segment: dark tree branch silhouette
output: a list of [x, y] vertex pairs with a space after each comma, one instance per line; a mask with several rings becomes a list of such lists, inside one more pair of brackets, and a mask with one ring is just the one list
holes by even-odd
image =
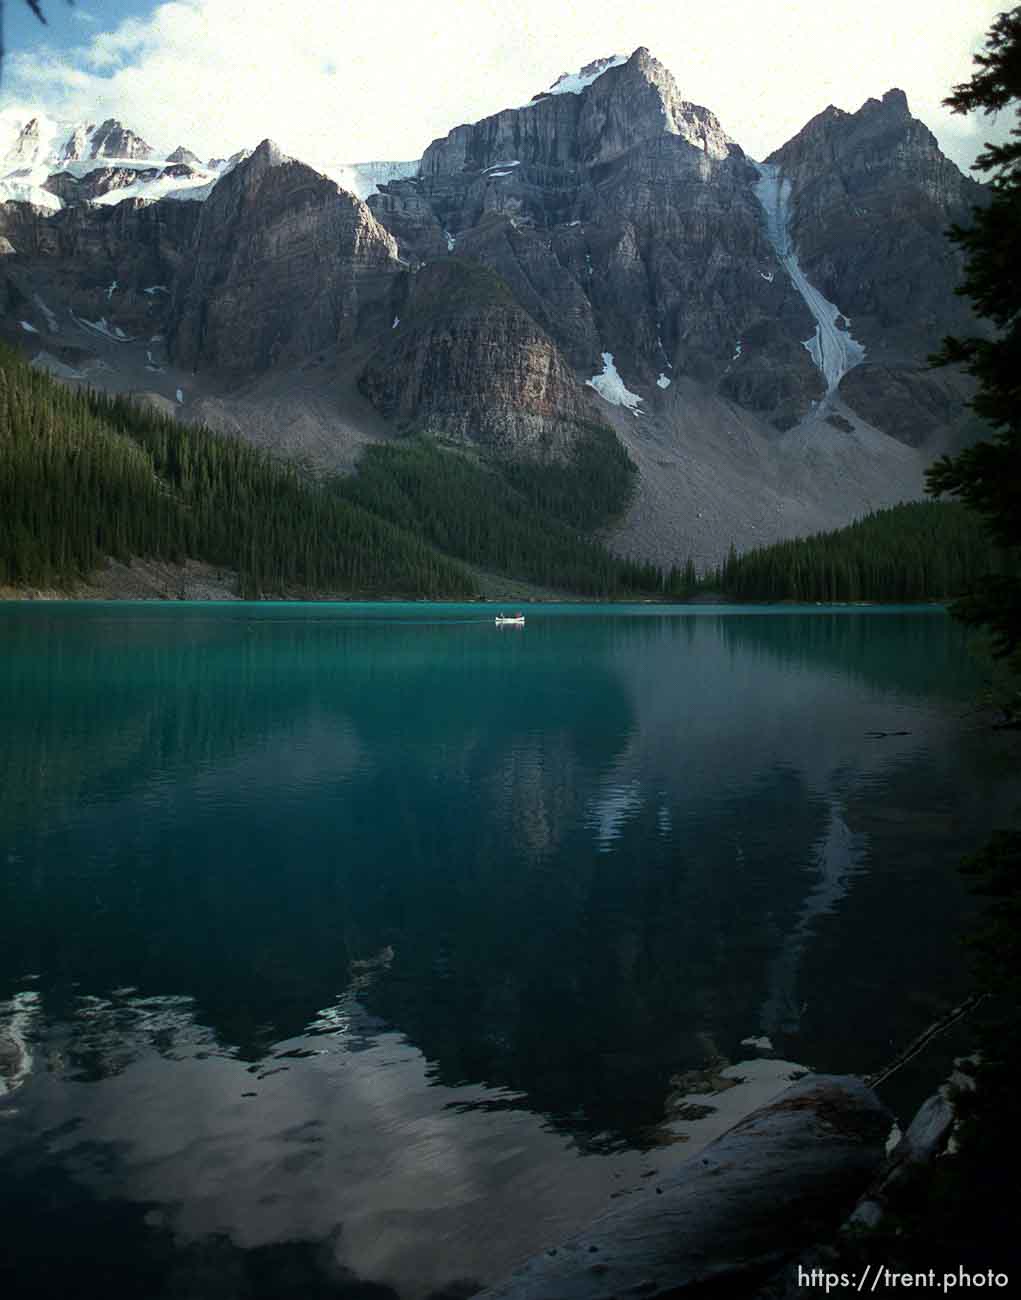
[[[43, 10], [41, 0], [23, 0], [29, 9], [42, 24], [47, 25], [47, 20]], [[4, 3], [0, 0], [0, 76], [2, 76], [3, 61], [6, 52], [3, 37]], [[72, 5], [75, 0], [64, 0], [68, 5]]]
[[964, 619], [991, 630], [996, 650], [1021, 675], [1021, 459], [1021, 276], [1018, 272], [1017, 248], [1021, 235], [1021, 6], [999, 15], [989, 33], [987, 50], [975, 57], [978, 68], [970, 82], [959, 85], [945, 102], [955, 113], [1012, 111], [1017, 121], [1006, 144], [988, 144], [975, 169], [991, 175], [991, 202], [974, 213], [970, 228], [953, 227], [950, 237], [966, 254], [965, 279], [958, 292], [971, 299], [976, 315], [992, 325], [984, 336], [945, 339], [936, 364], [960, 363], [979, 383], [972, 407], [989, 424], [992, 435], [952, 457], [942, 456], [929, 471], [928, 488], [933, 494], [951, 493], [982, 516], [990, 535], [1007, 557], [1006, 572], [990, 576], [957, 610]]

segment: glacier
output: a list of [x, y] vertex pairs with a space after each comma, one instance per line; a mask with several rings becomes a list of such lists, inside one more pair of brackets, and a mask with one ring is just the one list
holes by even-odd
[[754, 162], [760, 178], [753, 189], [765, 215], [767, 235], [782, 265], [816, 322], [815, 334], [803, 343], [827, 382], [827, 395], [834, 393], [845, 373], [864, 360], [866, 353], [864, 346], [854, 339], [849, 330], [838, 328], [837, 320], [848, 320], [837, 306], [826, 299], [808, 280], [801, 268], [790, 235], [790, 180], [781, 176], [776, 164]]
[[330, 178], [342, 189], [363, 201], [379, 191], [379, 186], [396, 180], [412, 178], [418, 175], [421, 159], [404, 161], [335, 162], [321, 169], [323, 174]]

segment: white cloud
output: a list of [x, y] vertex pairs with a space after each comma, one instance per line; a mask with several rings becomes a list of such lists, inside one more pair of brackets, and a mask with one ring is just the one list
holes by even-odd
[[159, 148], [184, 143], [202, 155], [226, 154], [270, 135], [286, 151], [321, 165], [339, 160], [417, 157], [431, 139], [458, 124], [525, 101], [560, 75], [600, 56], [646, 45], [672, 70], [685, 97], [714, 109], [731, 135], [759, 158], [783, 142], [830, 102], [852, 111], [895, 84], [906, 90], [913, 112], [928, 123], [954, 158], [966, 166], [990, 132], [990, 123], [950, 117], [939, 103], [952, 85], [970, 77], [972, 59], [1002, 0], [932, 7], [928, 0], [860, 0], [852, 7], [791, 0], [782, 5], [743, 0], [716, 6], [680, 6], [673, 0], [622, 6], [615, 0], [516, 0], [449, 0], [443, 7], [404, 0], [368, 5], [335, 0], [174, 0], [108, 31], [95, 31], [71, 56], [58, 59], [40, 50], [10, 55], [5, 71], [4, 99], [29, 100], [62, 118], [117, 116]]

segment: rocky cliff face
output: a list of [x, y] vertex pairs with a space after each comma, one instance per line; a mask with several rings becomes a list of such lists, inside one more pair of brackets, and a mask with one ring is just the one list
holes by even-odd
[[[425, 150], [419, 178], [386, 186], [368, 202], [411, 258], [429, 258], [450, 251], [479, 259], [502, 274], [520, 303], [551, 335], [575, 368], [593, 375], [607, 349], [636, 385], [686, 375], [716, 386], [786, 426], [822, 391], [807, 354], [798, 345], [797, 332], [810, 333], [811, 318], [797, 294], [770, 272], [774, 259], [752, 189], [757, 172], [710, 111], [683, 99], [669, 72], [643, 48], [627, 59], [595, 65], [524, 106], [457, 129]], [[747, 337], [758, 354], [756, 364], [745, 363], [741, 377], [730, 375]]]
[[60, 162], [73, 162], [101, 158], [132, 159], [146, 159], [153, 156], [154, 151], [142, 138], [111, 117], [98, 126], [84, 123], [74, 126], [57, 153]]
[[202, 168], [202, 161], [191, 151], [181, 145], [168, 155], [167, 160], [170, 163], [184, 164], [194, 168]]
[[[974, 328], [966, 305], [952, 292], [960, 278], [960, 260], [943, 236], [949, 222], [964, 219], [982, 191], [943, 157], [928, 129], [911, 117], [902, 91], [892, 91], [852, 115], [829, 108], [768, 160], [785, 197], [785, 237], [800, 266], [793, 276], [771, 233], [761, 199], [762, 172], [727, 135], [712, 113], [683, 99], [669, 72], [642, 48], [626, 59], [600, 61], [524, 105], [457, 128], [425, 150], [419, 177], [385, 185], [368, 202], [411, 260], [465, 253], [496, 269], [578, 371], [595, 370], [602, 350], [611, 350], [635, 387], [690, 377], [785, 430], [822, 403], [848, 364], [867, 361], [851, 388], [871, 420], [896, 407], [892, 425], [903, 429], [903, 383], [889, 369], [910, 367], [912, 387], [925, 386], [920, 364], [944, 332]], [[944, 379], [927, 398], [908, 437], [918, 443], [951, 418]], [[836, 372], [823, 356], [827, 340], [839, 349], [853, 319], [853, 340]], [[959, 383], [950, 406], [959, 411], [964, 391]]]
[[[966, 302], [953, 292], [964, 272], [961, 254], [945, 237], [951, 223], [968, 224], [971, 209], [984, 201], [984, 190], [943, 156], [932, 133], [910, 113], [904, 92], [895, 88], [850, 114], [830, 106], [768, 159], [790, 187], [790, 233], [807, 277], [853, 324], [854, 335], [865, 346], [865, 361], [841, 383], [841, 392], [860, 413], [908, 441], [921, 441], [927, 428], [948, 423], [967, 389], [952, 374], [928, 374], [925, 360], [946, 333], [974, 333], [977, 324]], [[911, 390], [919, 419], [906, 418], [905, 393]]]
[[503, 280], [481, 264], [452, 257], [404, 278], [388, 343], [376, 351], [359, 379], [361, 390], [381, 412], [402, 426], [435, 433], [501, 453], [543, 458], [565, 454], [586, 418], [592, 418], [572, 371], [552, 340], [518, 304]]
[[223, 178], [201, 208], [189, 266], [175, 286], [171, 322], [171, 351], [178, 363], [193, 370], [212, 368], [245, 374], [303, 358], [320, 350], [351, 346], [360, 327], [365, 332], [381, 326], [395, 274], [400, 270], [395, 239], [375, 221], [364, 204], [303, 164], [284, 157], [268, 140]]
[[[828, 108], [762, 164], [749, 159], [709, 109], [687, 102], [667, 70], [644, 48], [568, 73], [529, 103], [456, 128], [428, 147], [419, 165], [376, 163], [335, 168], [340, 185], [265, 144], [203, 170], [184, 147], [157, 161], [143, 140], [114, 120], [73, 130], [33, 119], [8, 138], [0, 194], [59, 208], [0, 203], [7, 336], [29, 340], [67, 309], [111, 342], [101, 364], [114, 366], [127, 336], [142, 339], [135, 372], [160, 373], [166, 402], [201, 375], [223, 388], [328, 361], [350, 387], [351, 410], [364, 411], [366, 396], [383, 419], [510, 456], [561, 455], [585, 419], [607, 417], [640, 463], [644, 485], [677, 469], [670, 489], [643, 507], [682, 563], [686, 547], [713, 560], [709, 535], [759, 541], [799, 527], [845, 523], [848, 513], [919, 491], [925, 459], [963, 431], [966, 389], [958, 376], [928, 373], [923, 362], [945, 333], [975, 330], [966, 303], [954, 294], [962, 265], [943, 235], [983, 194], [948, 161], [896, 89], [851, 114]], [[779, 483], [748, 533], [751, 506], [728, 505], [749, 473], [757, 491], [780, 464], [796, 493]], [[660, 527], [664, 511], [679, 511], [682, 491], [697, 519]], [[628, 549], [641, 555], [648, 520], [630, 521]], [[117, 201], [124, 191], [154, 200], [169, 192], [201, 202]], [[167, 356], [148, 347], [153, 336], [166, 341]]]
[[88, 322], [103, 321], [103, 329], [129, 337], [162, 331], [169, 286], [180, 276], [197, 225], [198, 207], [188, 204], [145, 204], [135, 200], [112, 207], [74, 207], [53, 214], [21, 203], [0, 204], [0, 235], [8, 240], [13, 253], [3, 260], [2, 271], [8, 299], [18, 320], [36, 321], [41, 332], [52, 323], [54, 336], [63, 336], [73, 316]]
[[66, 206], [95, 201], [104, 195], [133, 186], [145, 185], [163, 178], [185, 180], [195, 174], [188, 165], [179, 163], [164, 167], [129, 168], [124, 166], [98, 166], [79, 177], [68, 171], [62, 171], [50, 176], [42, 187], [61, 199]]
[[960, 255], [944, 236], [950, 222], [967, 222], [973, 206], [983, 201], [983, 188], [963, 175], [941, 152], [930, 131], [910, 114], [904, 93], [894, 88], [879, 100], [869, 99], [856, 114], [829, 107], [769, 158], [791, 182], [792, 234], [802, 265], [814, 284], [850, 316], [870, 353], [928, 346], [940, 328], [969, 329], [974, 325], [964, 301], [952, 293], [960, 277]]
[[111, 158], [144, 159], [151, 157], [154, 151], [143, 139], [114, 119], [108, 119], [91, 131], [88, 147], [88, 156], [92, 158]]

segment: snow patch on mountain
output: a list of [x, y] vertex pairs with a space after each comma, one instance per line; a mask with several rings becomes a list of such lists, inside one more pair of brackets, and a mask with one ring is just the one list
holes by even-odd
[[46, 304], [38, 294], [34, 294], [34, 300], [36, 305], [45, 317], [48, 329], [50, 333], [58, 332], [59, 328], [55, 314]]
[[162, 160], [131, 158], [91, 157], [86, 159], [64, 161], [58, 160], [52, 164], [53, 174], [66, 173], [79, 180], [98, 170], [114, 168], [125, 171], [146, 172], [161, 168], [164, 164]]
[[49, 192], [33, 181], [14, 176], [6, 176], [0, 179], [0, 202], [22, 202], [53, 211], [58, 211], [64, 206], [59, 197]]
[[111, 328], [105, 317], [101, 317], [97, 322], [78, 317], [72, 310], [71, 315], [75, 323], [114, 342], [128, 342], [133, 341], [132, 337], [125, 334], [119, 326]]
[[96, 205], [113, 206], [129, 198], [152, 202], [162, 199], [204, 201], [209, 195], [219, 176], [211, 178], [207, 172], [201, 172], [190, 177], [170, 174], [162, 174], [151, 180], [133, 182], [128, 185], [108, 191], [92, 200]]
[[326, 166], [322, 172], [336, 183], [339, 187], [363, 200], [379, 192], [379, 186], [398, 180], [417, 176], [420, 166], [420, 159], [405, 161], [375, 161], [348, 163], [340, 162]]
[[555, 81], [546, 93], [552, 95], [569, 93], [578, 95], [611, 68], [627, 63], [629, 56], [619, 54], [596, 60], [574, 73], [564, 73]]
[[865, 359], [865, 348], [850, 335], [848, 320], [836, 305], [828, 301], [808, 280], [801, 268], [790, 237], [790, 180], [782, 177], [777, 165], [755, 162], [760, 178], [755, 187], [755, 193], [765, 215], [767, 235], [780, 261], [817, 323], [814, 335], [803, 343], [826, 380], [828, 394], [833, 393], [846, 373]]
[[613, 353], [608, 352], [602, 352], [603, 371], [587, 380], [586, 384], [594, 389], [607, 402], [630, 409], [636, 415], [640, 414], [641, 397], [627, 389], [615, 366]]

